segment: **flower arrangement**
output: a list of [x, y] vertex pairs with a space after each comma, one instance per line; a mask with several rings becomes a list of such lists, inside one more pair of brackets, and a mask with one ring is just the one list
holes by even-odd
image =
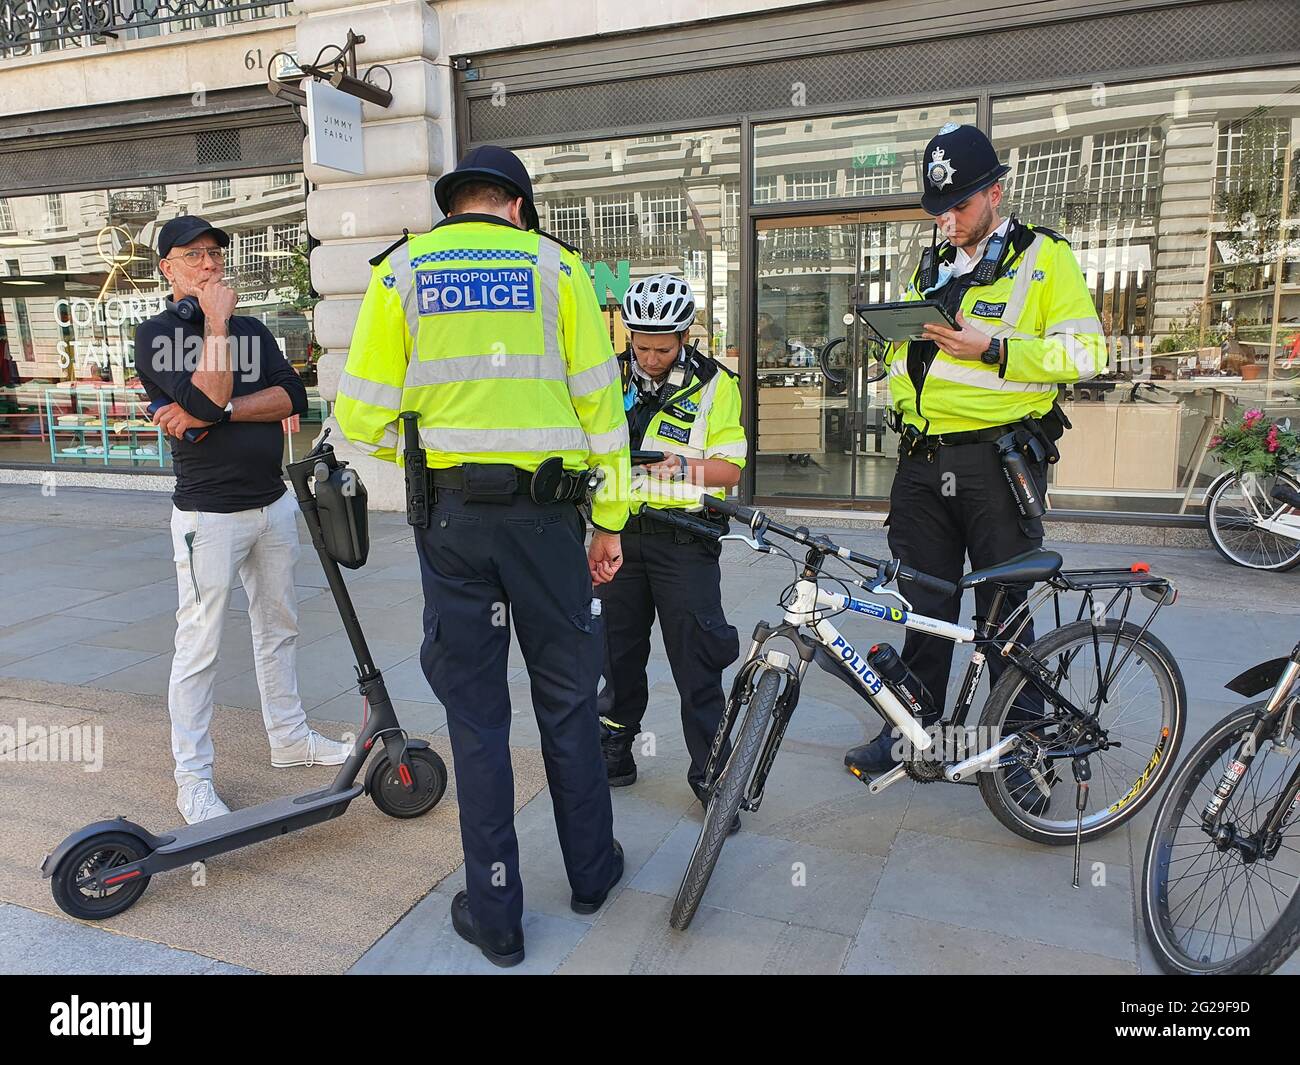
[[1288, 422], [1271, 422], [1260, 408], [1250, 408], [1239, 418], [1226, 421], [1219, 427], [1219, 433], [1210, 439], [1210, 451], [1222, 463], [1238, 474], [1247, 473], [1270, 475], [1278, 473], [1300, 456], [1300, 436], [1291, 430]]

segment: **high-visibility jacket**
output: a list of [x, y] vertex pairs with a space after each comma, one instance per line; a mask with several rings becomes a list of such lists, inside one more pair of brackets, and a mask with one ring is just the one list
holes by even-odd
[[[687, 351], [680, 384], [671, 377], [662, 387], [672, 390], [651, 418], [640, 441], [634, 441], [638, 450], [671, 452], [687, 458], [725, 460], [743, 469], [748, 448], [741, 420], [741, 396], [735, 377], [721, 364], [691, 348]], [[633, 470], [630, 494], [634, 513], [643, 502], [657, 509], [701, 510], [700, 497], [709, 487], [692, 479], [674, 481], [650, 476], [642, 467]], [[623, 400], [631, 423], [639, 393], [631, 371], [633, 355], [629, 350], [619, 357], [623, 381]]]
[[357, 321], [333, 412], [343, 432], [355, 445], [376, 457], [401, 463], [398, 412], [416, 410], [429, 468], [444, 468], [468, 463], [509, 464], [530, 472], [550, 456], [559, 455], [568, 471], [603, 468], [606, 480], [593, 499], [592, 523], [612, 532], [622, 529], [628, 513], [629, 454], [618, 369], [592, 284], [576, 251], [488, 214], [454, 215], [394, 250], [374, 269]]
[[[926, 371], [923, 358], [933, 349], [929, 342], [913, 341], [893, 345], [887, 355], [891, 401], [905, 423], [933, 435], [1011, 424], [1026, 416], [1038, 417], [1049, 411], [1058, 394], [1058, 384], [1087, 380], [1106, 370], [1107, 350], [1103, 329], [1082, 272], [1067, 242], [1053, 231], [1012, 222], [1006, 235], [1009, 245], [999, 274], [990, 284], [972, 284], [966, 274], [944, 286], [967, 285], [958, 304], [968, 324], [993, 337], [1008, 339], [1005, 367], [953, 357], [938, 349]], [[919, 265], [903, 298], [909, 302], [926, 298], [918, 288]], [[938, 249], [939, 263], [951, 262], [956, 250], [945, 242]], [[943, 300], [944, 289], [927, 298]]]

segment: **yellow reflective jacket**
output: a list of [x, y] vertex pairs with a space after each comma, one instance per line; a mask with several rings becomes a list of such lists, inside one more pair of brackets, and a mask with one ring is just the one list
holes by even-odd
[[560, 243], [487, 215], [455, 215], [391, 252], [373, 272], [356, 324], [333, 412], [343, 432], [356, 446], [379, 458], [401, 463], [398, 413], [416, 411], [430, 469], [471, 463], [502, 463], [532, 471], [549, 456], [560, 455], [567, 470], [601, 467], [606, 480], [593, 499], [592, 523], [613, 532], [622, 529], [628, 514], [629, 453], [618, 370], [594, 289], [577, 253]]
[[[1049, 411], [1058, 394], [1058, 384], [1090, 379], [1107, 369], [1107, 348], [1103, 330], [1082, 272], [1067, 242], [1052, 231], [1011, 222], [1007, 235], [1010, 248], [1005, 254], [1001, 274], [989, 285], [970, 284], [959, 304], [968, 324], [994, 337], [1008, 339], [1005, 367], [955, 358], [939, 350], [922, 379], [919, 397], [911, 371], [919, 361], [916, 341], [894, 344], [887, 356], [891, 402], [905, 423], [933, 435], [971, 430], [1013, 423], [1026, 416], [1040, 416]], [[915, 272], [904, 297], [908, 302], [923, 299]], [[939, 262], [950, 262], [956, 250], [945, 242], [938, 248]]]
[[[741, 394], [735, 378], [721, 363], [688, 348], [689, 378], [674, 386], [672, 379], [662, 387], [674, 389], [648, 423], [637, 450], [673, 452], [687, 458], [722, 459], [744, 469], [748, 448], [741, 420]], [[675, 481], [649, 476], [642, 467], [633, 470], [630, 494], [634, 513], [643, 502], [657, 509], [701, 510], [700, 497], [710, 487], [690, 480]], [[624, 405], [631, 419], [637, 392], [631, 369], [633, 356], [629, 350], [618, 358], [622, 368]]]

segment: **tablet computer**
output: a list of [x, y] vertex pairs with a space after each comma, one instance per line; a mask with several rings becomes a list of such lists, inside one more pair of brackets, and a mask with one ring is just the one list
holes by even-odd
[[956, 330], [957, 324], [953, 318], [941, 305], [933, 300], [890, 302], [858, 305], [857, 311], [862, 320], [877, 334], [888, 341], [897, 342], [922, 338], [923, 327], [929, 323], [940, 324]]

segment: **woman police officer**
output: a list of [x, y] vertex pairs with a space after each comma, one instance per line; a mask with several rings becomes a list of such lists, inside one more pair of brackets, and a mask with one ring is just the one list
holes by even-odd
[[695, 315], [695, 299], [687, 281], [660, 273], [633, 283], [626, 292], [621, 308], [631, 345], [619, 358], [631, 449], [664, 452], [663, 461], [633, 471], [631, 494], [633, 515], [622, 532], [623, 565], [612, 581], [599, 587], [608, 642], [604, 687], [598, 702], [609, 785], [626, 786], [636, 781], [637, 767], [631, 751], [648, 703], [647, 664], [654, 616], [658, 612], [667, 654], [680, 699], [683, 731], [691, 762], [687, 780], [699, 798], [710, 747], [725, 705], [720, 674], [739, 654], [738, 631], [725, 620], [720, 593], [720, 546], [715, 539], [698, 537], [636, 514], [640, 507], [687, 510], [708, 521], [698, 500], [704, 491], [722, 492], [738, 483], [748, 448], [740, 421], [741, 401], [735, 375], [685, 341]]

